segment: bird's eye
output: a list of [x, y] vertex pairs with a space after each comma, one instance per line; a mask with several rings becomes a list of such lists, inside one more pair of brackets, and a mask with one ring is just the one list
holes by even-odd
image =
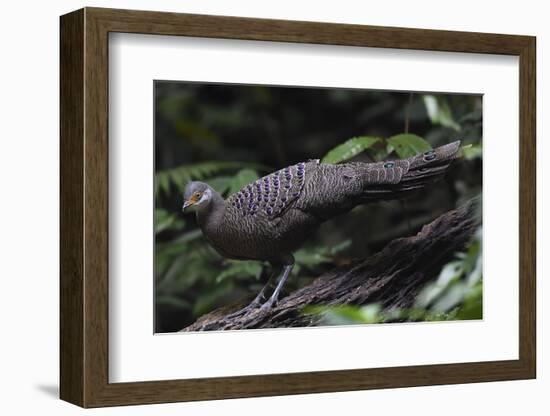
[[197, 199], [201, 197], [201, 193], [199, 192], [195, 192], [193, 196], [193, 197]]

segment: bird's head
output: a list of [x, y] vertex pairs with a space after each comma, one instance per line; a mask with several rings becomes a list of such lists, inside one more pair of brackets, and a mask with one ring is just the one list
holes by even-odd
[[206, 183], [195, 181], [193, 181], [188, 183], [185, 189], [184, 194], [184, 198], [183, 211], [190, 207], [200, 210], [206, 208], [210, 203], [212, 199], [213, 192], [211, 188]]

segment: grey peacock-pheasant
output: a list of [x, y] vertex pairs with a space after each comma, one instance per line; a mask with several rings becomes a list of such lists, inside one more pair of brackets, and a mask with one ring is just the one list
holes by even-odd
[[460, 142], [456, 141], [407, 159], [372, 163], [361, 163], [325, 164], [315, 159], [287, 167], [257, 180], [225, 199], [204, 182], [190, 182], [185, 188], [183, 209], [194, 206], [198, 223], [207, 241], [223, 256], [232, 259], [269, 261], [274, 268], [283, 267], [277, 278], [278, 282], [271, 296], [266, 300], [266, 292], [273, 284], [274, 274], [249, 306], [243, 309], [241, 313], [256, 307], [270, 308], [277, 302], [280, 292], [294, 265], [293, 253], [322, 222], [348, 211], [357, 205], [377, 200], [402, 198], [410, 193], [425, 187], [442, 177], [451, 163], [458, 155]]

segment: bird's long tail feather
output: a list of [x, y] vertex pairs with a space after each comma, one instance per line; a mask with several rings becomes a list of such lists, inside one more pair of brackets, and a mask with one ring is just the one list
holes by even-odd
[[454, 142], [404, 160], [382, 162], [375, 165], [380, 166], [370, 166], [365, 176], [364, 191], [362, 197], [365, 200], [392, 199], [401, 198], [413, 192], [423, 188], [441, 178], [446, 172], [451, 164], [459, 155], [460, 145], [460, 141]]

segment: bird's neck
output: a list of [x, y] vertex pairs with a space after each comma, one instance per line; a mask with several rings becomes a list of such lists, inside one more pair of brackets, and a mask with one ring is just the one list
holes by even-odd
[[196, 214], [198, 223], [204, 234], [208, 235], [212, 235], [216, 232], [221, 221], [225, 210], [225, 201], [218, 192], [212, 191], [212, 198], [210, 202], [207, 206], [202, 209], [198, 210]]

